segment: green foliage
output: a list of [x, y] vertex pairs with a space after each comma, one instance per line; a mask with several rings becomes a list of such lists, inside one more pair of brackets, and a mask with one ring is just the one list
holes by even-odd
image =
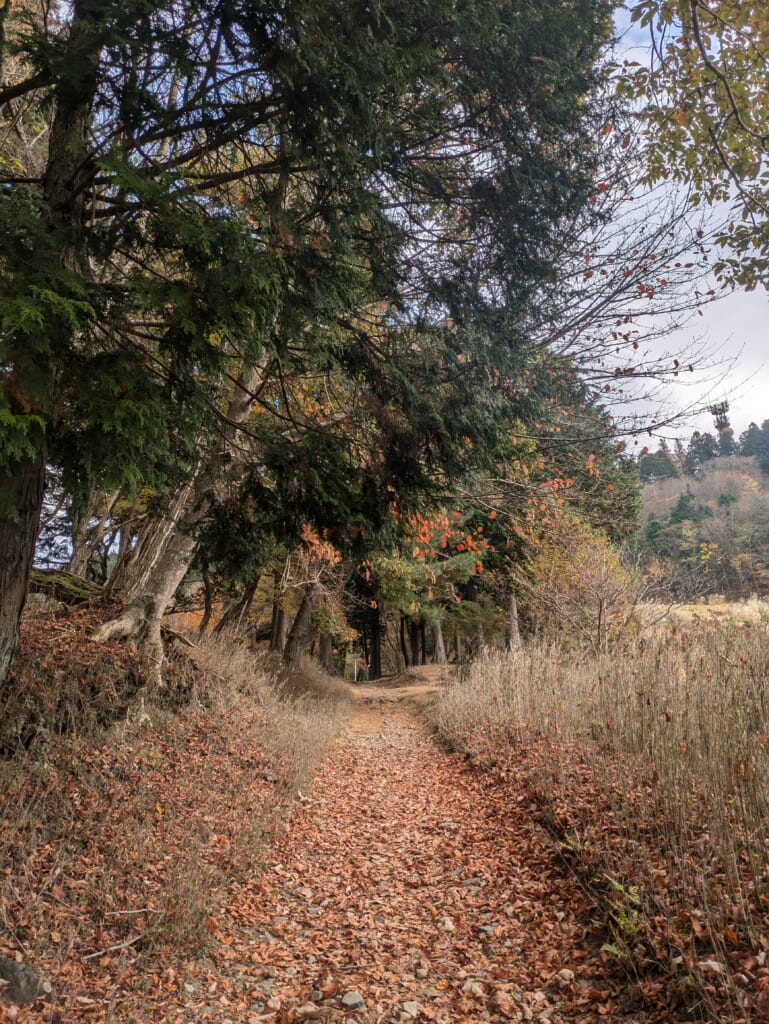
[[[193, 0], [175, 7], [137, 3], [72, 9], [69, 37], [32, 22], [18, 36], [17, 49], [35, 98], [55, 86], [49, 168], [73, 161], [72, 180], [46, 172], [38, 189], [10, 174], [2, 192], [4, 302], [2, 316], [3, 365], [12, 365], [39, 420], [18, 424], [14, 451], [43, 422], [51, 451], [69, 463], [65, 485], [79, 496], [90, 484], [135, 486], [188, 470], [194, 447], [218, 442], [203, 409], [219, 404], [222, 384], [235, 365], [274, 356], [283, 376], [338, 371], [377, 398], [368, 407], [382, 439], [380, 469], [394, 490], [424, 489], [438, 466], [454, 472], [460, 463], [483, 458], [506, 404], [488, 387], [491, 367], [516, 366], [524, 305], [550, 270], [563, 225], [589, 198], [592, 142], [584, 124], [583, 98], [596, 82], [595, 59], [608, 32], [609, 5], [547, 1], [514, 18], [499, 4], [441, 2], [426, 14], [421, 5], [329, 8], [307, 0], [267, 8]], [[337, 473], [333, 438], [309, 473], [304, 495]], [[295, 445], [277, 423], [269, 443], [272, 470], [293, 476], [300, 457], [277, 456], [276, 445]], [[375, 325], [368, 317], [377, 302], [388, 311]], [[335, 509], [345, 500], [341, 488], [328, 500]], [[313, 461], [313, 439], [298, 438]], [[427, 224], [436, 244], [420, 244]], [[236, 68], [219, 89], [222, 67]]]
[[[514, 6], [482, 0], [330, 5], [313, 0], [245, 4], [222, 0], [182, 0], [174, 4], [109, 3], [68, 7], [65, 33], [34, 22], [18, 36], [19, 79], [6, 87], [49, 114], [48, 151], [35, 174], [10, 170], [0, 191], [0, 346], [8, 463], [46, 448], [75, 512], [95, 489], [153, 489], [153, 509], [181, 482], [196, 479], [190, 519], [217, 585], [252, 582], [279, 545], [294, 545], [308, 525], [355, 563], [356, 615], [376, 637], [380, 599], [412, 618], [495, 616], [503, 582], [525, 547], [516, 529], [570, 505], [612, 541], [633, 535], [639, 516], [637, 469], [612, 440], [613, 422], [582, 378], [593, 355], [575, 361], [549, 355], [536, 327], [557, 317], [558, 261], [582, 248], [582, 229], [595, 222], [597, 138], [593, 100], [604, 84], [598, 58], [611, 30], [608, 0], [546, 0]], [[446, 516], [458, 481], [481, 485], [501, 515], [492, 521], [487, 499], [464, 500], [442, 546], [443, 525], [418, 540], [431, 559], [414, 554], [405, 526], [416, 514]]]
[[680, 476], [679, 471], [672, 459], [666, 445], [661, 442], [656, 452], [641, 455], [638, 464], [640, 479], [645, 483], [657, 479]]
[[652, 146], [647, 177], [657, 180], [673, 177], [690, 184], [693, 203], [730, 203], [733, 209], [717, 239], [726, 252], [716, 268], [725, 278], [751, 288], [766, 283], [766, 263], [769, 256], [769, 168], [767, 142], [769, 126], [769, 99], [765, 85], [769, 68], [769, 15], [763, 0], [723, 0], [716, 5], [697, 0], [637, 0], [631, 7], [631, 19], [650, 30], [656, 56], [651, 68], [635, 64], [626, 67], [618, 86], [621, 93], [643, 100]]
[[747, 431], [740, 436], [739, 443], [739, 452], [743, 455], [752, 455], [758, 458], [759, 466], [765, 474], [769, 474], [769, 420], [764, 420], [760, 428], [754, 423], [750, 424]]
[[748, 456], [760, 456], [765, 449], [769, 449], [769, 421], [765, 421], [764, 425], [766, 428], [766, 442], [764, 439], [764, 429], [758, 427], [756, 423], [751, 422], [746, 431], [741, 434], [739, 440], [739, 450], [741, 455]]
[[711, 433], [695, 431], [690, 440], [684, 461], [684, 470], [689, 475], [696, 476], [704, 463], [719, 456], [720, 452], [718, 440]]
[[696, 499], [689, 489], [680, 496], [675, 506], [671, 512], [668, 521], [672, 524], [678, 524], [687, 521], [697, 523], [711, 517], [712, 513], [708, 507]]

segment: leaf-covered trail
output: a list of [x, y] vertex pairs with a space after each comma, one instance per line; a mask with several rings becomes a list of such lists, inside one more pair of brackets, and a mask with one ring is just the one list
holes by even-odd
[[440, 1022], [525, 1020], [568, 1021], [618, 1020], [610, 982], [600, 980], [606, 969], [585, 944], [591, 911], [577, 886], [558, 865], [524, 798], [504, 795], [489, 778], [440, 750], [417, 718], [383, 691], [370, 690], [360, 702], [348, 731], [330, 753], [285, 834], [270, 850], [268, 868], [255, 882], [235, 890], [216, 959], [219, 972], [234, 979], [208, 991], [209, 1004], [197, 1019], [235, 1021], [318, 1019], [381, 1022], [422, 1019]]

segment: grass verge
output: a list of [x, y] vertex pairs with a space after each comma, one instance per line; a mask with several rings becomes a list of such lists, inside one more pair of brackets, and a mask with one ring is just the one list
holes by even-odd
[[476, 663], [444, 691], [431, 712], [432, 722], [446, 743], [480, 762], [497, 766], [500, 782], [512, 791], [521, 786], [538, 802], [540, 820], [551, 832], [563, 857], [595, 895], [606, 926], [604, 955], [623, 960], [635, 982], [640, 1003], [659, 998], [660, 974], [669, 1000], [703, 1019], [758, 1021], [769, 1018], [769, 696], [766, 691], [769, 639], [765, 627], [744, 628], [703, 624], [636, 643], [618, 656], [598, 658], [562, 654], [557, 647], [528, 649]]

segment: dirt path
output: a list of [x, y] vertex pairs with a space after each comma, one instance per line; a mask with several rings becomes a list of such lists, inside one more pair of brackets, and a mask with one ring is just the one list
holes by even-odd
[[[286, 1022], [307, 1019], [371, 1022], [430, 1020], [438, 1022], [527, 1020], [572, 1021], [616, 1020], [610, 987], [595, 980], [603, 967], [586, 949], [589, 910], [580, 893], [554, 859], [522, 798], [504, 800], [488, 779], [439, 749], [403, 698], [421, 699], [426, 687], [363, 688], [347, 732], [331, 752], [283, 838], [271, 849], [269, 866], [256, 883], [232, 892], [231, 920], [223, 931], [215, 965], [221, 980], [209, 986], [209, 1007], [200, 1006], [200, 993], [194, 993], [195, 1020]], [[249, 967], [242, 965], [244, 948], [248, 949]]]

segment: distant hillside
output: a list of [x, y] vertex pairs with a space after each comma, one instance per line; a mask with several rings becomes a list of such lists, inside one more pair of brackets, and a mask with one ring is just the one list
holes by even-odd
[[665, 518], [672, 510], [681, 495], [688, 490], [700, 501], [717, 503], [721, 494], [726, 493], [734, 495], [737, 507], [747, 514], [769, 501], [769, 476], [761, 471], [756, 457], [733, 456], [714, 458], [702, 464], [697, 476], [683, 475], [655, 480], [644, 484], [642, 492], [644, 521], [650, 518]]
[[769, 593], [769, 476], [762, 471], [755, 456], [723, 456], [704, 461], [695, 474], [664, 478], [647, 483], [643, 488], [644, 554], [647, 571], [678, 598], [718, 593], [739, 597]]

